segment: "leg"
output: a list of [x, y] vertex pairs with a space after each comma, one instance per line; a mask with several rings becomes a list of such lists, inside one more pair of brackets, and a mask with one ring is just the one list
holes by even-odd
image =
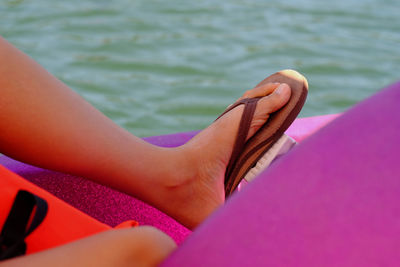
[[[194, 227], [224, 201], [223, 182], [224, 171], [230, 156], [243, 107], [236, 108], [202, 132], [186, 145], [178, 148], [168, 149], [152, 146], [119, 127], [27, 56], [0, 37], [0, 151], [16, 159], [45, 168], [83, 176], [135, 196], [155, 206], [189, 227]], [[268, 114], [282, 107], [290, 97], [290, 90], [286, 84], [268, 84], [245, 93], [249, 96], [265, 96], [259, 103], [252, 124], [252, 135], [268, 118]]]
[[396, 266], [400, 260], [399, 247], [400, 217], [399, 213], [400, 201], [400, 168], [398, 155], [400, 150], [399, 134], [400, 128], [400, 81], [358, 105], [309, 138], [270, 168], [240, 193], [230, 199], [226, 205], [208, 219], [167, 261], [163, 266]]
[[156, 266], [168, 255], [175, 249], [176, 245], [168, 236], [154, 228], [145, 226], [131, 229], [115, 230], [108, 231], [61, 246], [52, 249], [29, 255], [8, 260], [0, 263], [0, 267], [25, 266], [39, 267], [42, 266], [55, 266], [64, 267], [75, 266], [96, 266], [100, 267], [113, 266], [119, 267], [128, 266]]

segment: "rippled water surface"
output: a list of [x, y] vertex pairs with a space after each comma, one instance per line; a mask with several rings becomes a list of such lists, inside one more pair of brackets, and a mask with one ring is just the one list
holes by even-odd
[[400, 79], [400, 0], [340, 0], [334, 1], [300, 0], [285, 1], [237, 0], [219, 1], [143, 0], [87, 1], [83, 0], [55, 1], [51, 0], [19, 1], [1, 0], [0, 5], [0, 34], [40, 63], [117, 123], [139, 136], [155, 135], [203, 128], [208, 124], [246, 89], [251, 88], [266, 76], [280, 69], [293, 68], [303, 73], [309, 80], [310, 94], [301, 116], [307, 116], [340, 112], [392, 82]]

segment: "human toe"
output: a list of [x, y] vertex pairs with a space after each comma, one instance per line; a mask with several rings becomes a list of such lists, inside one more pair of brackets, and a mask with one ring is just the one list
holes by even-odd
[[284, 83], [282, 83], [270, 94], [262, 98], [259, 103], [261, 112], [270, 114], [278, 110], [284, 106], [289, 100], [291, 95], [291, 90], [288, 84]]
[[254, 114], [248, 134], [247, 139], [254, 135], [254, 134], [268, 119], [271, 113], [273, 113], [283, 107], [288, 101], [290, 99], [291, 91], [290, 87], [286, 83], [282, 83], [270, 94], [260, 99], [257, 105], [257, 108]]
[[251, 98], [259, 97], [263, 97], [268, 95], [272, 93], [280, 84], [281, 83], [268, 83], [261, 85], [254, 88], [245, 92], [240, 99]]

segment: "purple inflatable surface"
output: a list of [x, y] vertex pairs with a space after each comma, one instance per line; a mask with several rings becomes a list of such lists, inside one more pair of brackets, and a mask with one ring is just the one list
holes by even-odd
[[[160, 229], [171, 236], [177, 243], [181, 243], [190, 232], [190, 231], [166, 215], [141, 201], [127, 195], [85, 179], [70, 175], [51, 171], [35, 167], [16, 161], [4, 156], [0, 156], [0, 163], [4, 166], [77, 208], [104, 223], [114, 226], [126, 220], [133, 219], [137, 221], [142, 225], [151, 225]], [[289, 128], [287, 133], [297, 140], [301, 140], [336, 117], [336, 115], [323, 116], [300, 119], [296, 120], [293, 125]], [[195, 135], [197, 131], [145, 138], [150, 143], [166, 147], [172, 147], [182, 145]]]
[[235, 195], [187, 238], [180, 247], [165, 261], [163, 266], [398, 266], [400, 261], [400, 166], [399, 162], [400, 140], [400, 81], [356, 106], [299, 145], [264, 172], [241, 192]]

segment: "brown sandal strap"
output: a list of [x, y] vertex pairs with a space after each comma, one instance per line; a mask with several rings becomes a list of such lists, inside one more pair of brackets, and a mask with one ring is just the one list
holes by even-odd
[[232, 105], [217, 118], [218, 119], [230, 111], [238, 106], [243, 104], [245, 105], [237, 133], [236, 139], [233, 148], [231, 156], [225, 174], [225, 179], [224, 183], [226, 188], [228, 182], [233, 182], [228, 179], [234, 169], [236, 162], [240, 155], [245, 145], [247, 136], [249, 131], [254, 114], [256, 109], [257, 103], [260, 99], [260, 97], [256, 98], [249, 98], [243, 99], [238, 101]]

